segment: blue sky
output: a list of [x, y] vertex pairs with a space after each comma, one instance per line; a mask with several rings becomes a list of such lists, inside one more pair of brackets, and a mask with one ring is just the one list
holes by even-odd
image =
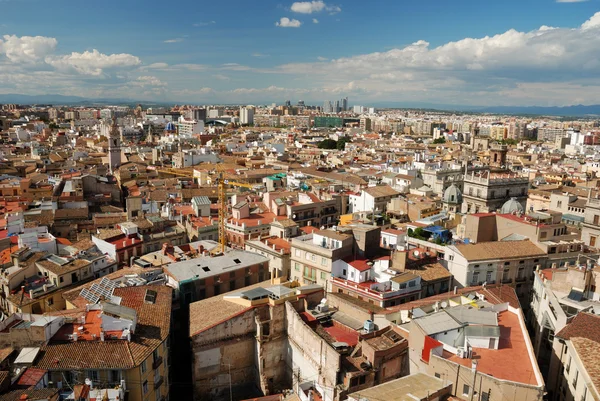
[[505, 1], [371, 1], [307, 2], [253, 1], [181, 1], [170, 3], [160, 1], [0, 0], [0, 93], [48, 94], [53, 93], [91, 97], [113, 97], [197, 103], [260, 103], [304, 100], [320, 104], [325, 100], [349, 96], [351, 105], [388, 102], [475, 105], [558, 105], [600, 103], [600, 0], [557, 2], [551, 0]]

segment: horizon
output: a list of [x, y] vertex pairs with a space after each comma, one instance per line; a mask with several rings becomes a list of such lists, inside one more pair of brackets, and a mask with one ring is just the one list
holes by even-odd
[[[175, 18], [169, 19], [153, 10], [159, 4], [151, 0], [145, 7], [119, 3], [119, 13], [114, 13], [113, 0], [93, 6], [68, 0], [60, 8], [37, 0], [12, 0], [3, 2], [4, 23], [0, 24], [0, 93], [40, 96], [45, 93], [88, 98], [130, 99], [168, 103], [220, 104], [225, 103], [248, 104], [304, 100], [314, 105], [348, 96], [353, 104], [365, 105], [398, 103], [435, 104], [485, 107], [594, 105], [599, 103], [600, 83], [597, 71], [600, 66], [600, 8], [595, 1], [558, 1], [538, 0], [526, 6], [513, 0], [496, 4], [482, 4], [473, 0], [451, 5], [438, 0], [433, 4], [391, 2], [369, 9], [369, 19], [365, 19], [364, 4], [354, 0], [339, 2], [312, 1], [279, 3], [268, 1], [252, 5], [236, 0], [225, 10], [216, 4], [207, 4], [197, 11], [194, 3], [184, 0]], [[35, 4], [27, 21], [19, 19], [24, 3]], [[433, 6], [444, 19], [442, 24], [430, 11]], [[536, 12], [514, 14], [525, 7]], [[58, 18], [68, 20], [69, 24], [55, 24]]]

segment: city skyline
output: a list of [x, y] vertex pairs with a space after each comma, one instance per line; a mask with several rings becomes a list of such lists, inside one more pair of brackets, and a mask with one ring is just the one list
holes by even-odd
[[[598, 1], [576, 2], [537, 1], [517, 15], [514, 11], [525, 6], [512, 2], [490, 5], [470, 1], [449, 5], [436, 1], [436, 14], [431, 13], [432, 5], [392, 3], [370, 9], [366, 18], [363, 4], [354, 1], [330, 2], [322, 1], [248, 4], [234, 1], [226, 10], [213, 4], [203, 5], [201, 10], [194, 10], [192, 3], [183, 3], [171, 18], [156, 10], [157, 3], [150, 2], [143, 8], [130, 4], [114, 6], [112, 1], [93, 6], [63, 0], [60, 8], [34, 0], [3, 1], [4, 20], [0, 27], [0, 93], [73, 95], [91, 98], [125, 98], [163, 102], [224, 103], [265, 103], [294, 98], [321, 105], [327, 99], [351, 98], [350, 105], [389, 102], [473, 105], [557, 106], [599, 103], [600, 79], [596, 72], [600, 66], [600, 15]], [[28, 19], [20, 19], [23, 5], [31, 5]], [[92, 22], [86, 13], [95, 13]]]

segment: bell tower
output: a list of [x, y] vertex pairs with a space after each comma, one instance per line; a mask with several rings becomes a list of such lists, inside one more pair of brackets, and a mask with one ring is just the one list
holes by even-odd
[[119, 129], [117, 123], [116, 117], [114, 117], [110, 131], [108, 142], [109, 142], [109, 168], [112, 174], [120, 166], [121, 162], [121, 157], [120, 134]]

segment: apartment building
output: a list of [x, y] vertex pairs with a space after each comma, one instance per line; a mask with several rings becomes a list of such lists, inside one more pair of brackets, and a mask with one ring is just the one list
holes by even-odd
[[600, 287], [600, 273], [587, 264], [590, 260], [583, 260], [583, 265], [565, 268], [537, 270], [535, 275], [531, 296], [531, 308], [529, 316], [529, 321], [532, 343], [542, 372], [547, 382], [550, 378], [549, 373], [550, 363], [554, 345], [556, 341], [556, 334], [568, 326], [579, 313], [600, 311], [600, 292], [596, 289]]
[[382, 213], [386, 211], [389, 202], [394, 198], [399, 197], [399, 192], [395, 190], [388, 185], [380, 185], [363, 189], [359, 194], [351, 194], [349, 197], [350, 212], [358, 212], [362, 211], [369, 212]]
[[[69, 310], [56, 313], [62, 324], [39, 349], [39, 357], [32, 366], [48, 371], [49, 380], [57, 387], [71, 387], [88, 379], [95, 383], [104, 383], [113, 387], [119, 385], [125, 387], [126, 399], [138, 401], [151, 400], [167, 401], [169, 392], [169, 358], [168, 360], [172, 289], [166, 286], [142, 285], [146, 280], [139, 278], [136, 286], [128, 286], [127, 282], [131, 277], [124, 279], [122, 275], [120, 279], [109, 280], [112, 294], [109, 298], [101, 296], [98, 303], [91, 303], [88, 298], [93, 284], [105, 284], [100, 279], [85, 286], [86, 292], [77, 288], [66, 295]], [[120, 301], [117, 305], [111, 301], [114, 297]]]
[[486, 288], [459, 294], [445, 294], [397, 306], [402, 327], [409, 342], [411, 365], [411, 373], [421, 372], [452, 383], [452, 395], [461, 399], [495, 401], [543, 400], [545, 388], [543, 379], [535, 359], [522, 312], [512, 290], [507, 286], [503, 293], [500, 288], [494, 288], [492, 293]]
[[301, 283], [310, 284], [317, 284], [325, 288], [327, 288], [329, 278], [331, 275], [334, 262], [341, 260], [351, 255], [353, 251], [353, 237], [351, 234], [343, 233], [330, 229], [325, 230], [317, 230], [310, 234], [291, 239], [291, 280], [295, 280]]
[[223, 293], [264, 281], [270, 277], [269, 268], [269, 259], [261, 254], [239, 250], [232, 250], [218, 256], [212, 256], [208, 255], [191, 258], [170, 264], [164, 268], [164, 272], [168, 279], [167, 284], [174, 289], [174, 299], [187, 306], [193, 302], [218, 295]]
[[529, 240], [518, 240], [516, 241], [506, 241], [484, 242], [473, 244], [452, 245], [445, 247], [445, 251], [443, 263], [454, 278], [454, 285], [465, 287], [480, 285], [484, 283], [490, 284], [499, 283], [507, 284], [515, 288], [519, 298], [526, 299], [533, 283], [535, 268], [545, 266], [547, 258], [546, 253]]
[[557, 333], [553, 345], [553, 353], [547, 385], [550, 400], [557, 401], [567, 400], [582, 401], [590, 401], [600, 399], [600, 383], [598, 379], [598, 365], [597, 356], [600, 351], [600, 316], [592, 313], [582, 312], [573, 318], [569, 324]]
[[600, 248], [600, 241], [597, 239], [600, 235], [600, 199], [593, 198], [589, 197], [587, 201], [585, 207], [584, 220], [582, 224], [581, 239], [585, 245], [596, 249]]
[[514, 210], [506, 210], [505, 205], [512, 200], [520, 205], [520, 210], [524, 211], [526, 206], [529, 181], [526, 177], [522, 177], [509, 172], [493, 172], [490, 170], [482, 170], [480, 171], [472, 171], [464, 176], [463, 191], [462, 190], [463, 200], [461, 212], [464, 214], [470, 213], [491, 212], [502, 209], [507, 214]]
[[[408, 343], [395, 328], [387, 327], [376, 330], [370, 321], [366, 323], [349, 317], [323, 300], [323, 287], [313, 285], [299, 286], [289, 283], [264, 282], [235, 292], [193, 303], [190, 307], [190, 332], [194, 357], [194, 393], [198, 400], [227, 400], [232, 394], [247, 394], [249, 389], [258, 387], [266, 394], [276, 394], [291, 387], [301, 400], [318, 400], [335, 401], [345, 399], [347, 394], [395, 379], [408, 373]], [[232, 372], [231, 380], [214, 380], [215, 376], [229, 379], [229, 368]], [[236, 327], [233, 334], [228, 327]]]

